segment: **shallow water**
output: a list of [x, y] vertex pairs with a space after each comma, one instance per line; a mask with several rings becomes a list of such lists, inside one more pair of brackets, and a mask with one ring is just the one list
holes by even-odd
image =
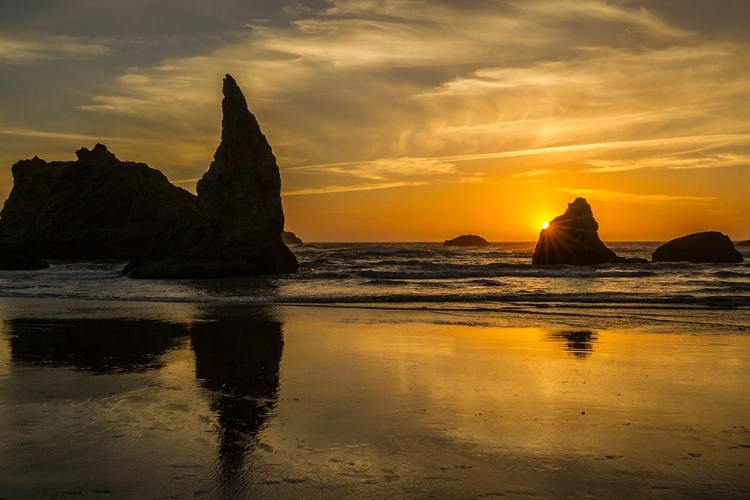
[[0, 302], [3, 329], [0, 335], [0, 497], [9, 498], [277, 498], [492, 498], [496, 497], [655, 498], [744, 498], [750, 495], [750, 339], [742, 329], [723, 326], [720, 311], [701, 312], [702, 322], [692, 327], [674, 323], [620, 327], [612, 319], [522, 314], [299, 307], [33, 299], [6, 299]]

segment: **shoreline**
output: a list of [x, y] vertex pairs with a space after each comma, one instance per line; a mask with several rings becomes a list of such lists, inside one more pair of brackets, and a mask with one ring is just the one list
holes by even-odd
[[437, 496], [456, 498], [587, 496], [615, 498], [744, 497], [750, 493], [750, 446], [749, 395], [750, 337], [742, 332], [671, 326], [667, 329], [617, 325], [594, 327], [527, 317], [437, 314], [427, 311], [387, 311], [334, 307], [263, 306], [35, 299], [0, 299], [0, 458], [9, 472], [0, 481], [0, 497], [53, 498], [73, 493], [88, 498], [137, 498], [190, 497], [334, 498], [347, 497], [406, 498]]
[[[610, 330], [615, 329], [680, 335], [674, 328], [692, 328], [697, 333], [713, 335], [750, 334], [750, 308], [723, 308], [657, 307], [646, 309], [637, 306], [627, 307], [615, 307], [584, 305], [573, 307], [569, 304], [559, 306], [508, 303], [507, 307], [491, 307], [481, 308], [440, 306], [436, 307], [421, 307], [418, 303], [403, 307], [378, 303], [302, 303], [271, 301], [266, 302], [207, 300], [162, 300], [158, 301], [110, 298], [0, 297], [0, 314], [7, 310], [5, 302], [16, 305], [13, 309], [26, 309], [29, 305], [34, 312], [26, 312], [38, 318], [37, 305], [46, 304], [44, 312], [66, 316], [92, 309], [107, 313], [114, 318], [117, 310], [124, 313], [154, 309], [174, 309], [186, 315], [188, 310], [259, 310], [278, 309], [292, 312], [308, 310], [320, 313], [342, 311], [361, 312], [364, 316], [385, 314], [397, 321], [430, 324], [463, 324], [480, 327], [542, 327], [546, 324]], [[50, 310], [49, 304], [58, 304]]]

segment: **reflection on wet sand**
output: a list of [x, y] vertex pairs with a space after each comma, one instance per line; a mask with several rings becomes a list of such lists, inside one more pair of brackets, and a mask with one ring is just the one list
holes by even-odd
[[166, 366], [165, 357], [171, 350], [187, 347], [187, 339], [194, 355], [195, 378], [199, 384], [218, 425], [217, 462], [218, 466], [217, 481], [224, 495], [231, 496], [241, 494], [250, 479], [247, 475], [249, 457], [256, 443], [256, 436], [272, 414], [278, 400], [279, 370], [283, 347], [282, 324], [261, 308], [250, 313], [235, 314], [225, 309], [203, 309], [196, 321], [177, 323], [156, 320], [71, 318], [51, 319], [12, 318], [5, 321], [12, 363], [17, 366], [55, 368], [70, 368], [102, 374], [118, 374], [154, 372]]
[[272, 413], [278, 401], [279, 369], [283, 347], [282, 324], [264, 313], [239, 316], [217, 312], [210, 315], [212, 320], [194, 325], [191, 334], [191, 344], [196, 359], [196, 376], [210, 393], [209, 397], [211, 409], [217, 416], [220, 427], [219, 434], [219, 481], [226, 494], [238, 494], [237, 490], [246, 482], [245, 467], [248, 456], [256, 444], [257, 435]]
[[48, 302], [24, 303], [23, 318], [47, 316], [48, 320], [21, 320], [11, 307], [0, 327], [0, 498], [156, 498], [563, 498], [748, 498], [748, 383], [750, 376], [750, 338], [744, 332], [724, 335], [698, 331], [680, 335], [545, 324], [539, 327], [467, 326], [461, 316], [451, 323], [430, 313], [331, 308], [238, 308], [147, 304], [130, 316], [108, 304], [82, 306], [79, 320], [65, 303], [55, 317]]
[[6, 321], [10, 337], [11, 359], [18, 364], [37, 364], [47, 366], [66, 366], [103, 373], [112, 372], [135, 372], [162, 368], [161, 357], [169, 350], [177, 346], [180, 338], [186, 337], [188, 333], [185, 325], [153, 320], [109, 319], [46, 319], [14, 318]]
[[597, 335], [593, 331], [587, 330], [562, 330], [553, 332], [548, 335], [548, 340], [553, 342], [562, 344], [564, 348], [576, 357], [583, 358], [589, 357], [593, 350], [593, 345], [597, 340]]

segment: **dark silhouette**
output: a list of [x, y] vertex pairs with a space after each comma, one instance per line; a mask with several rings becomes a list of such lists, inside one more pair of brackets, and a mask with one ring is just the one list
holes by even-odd
[[744, 240], [746, 241], [741, 241], [737, 243], [736, 242], [736, 246], [750, 246], [750, 240]]
[[178, 345], [180, 338], [187, 338], [189, 331], [185, 325], [149, 320], [116, 319], [43, 319], [17, 318], [6, 321], [10, 339], [11, 357], [13, 362], [21, 364], [38, 364], [48, 366], [68, 366], [78, 369], [103, 373], [110, 372], [135, 372], [156, 369], [162, 367], [161, 356]]
[[167, 255], [176, 252], [178, 239], [189, 221], [195, 204], [195, 196], [184, 190], [171, 184], [162, 173], [141, 163], [119, 161], [103, 144], [98, 144], [90, 151], [84, 147], [76, 152], [77, 160], [73, 162], [47, 162], [37, 157], [17, 162], [12, 168], [13, 188], [0, 214], [0, 240], [3, 248], [14, 254], [34, 257], [64, 259], [71, 258], [130, 258], [141, 255]]
[[29, 257], [23, 257], [11, 254], [4, 254], [0, 253], [0, 270], [37, 270], [49, 268], [49, 264], [45, 260]]
[[194, 326], [191, 335], [191, 344], [196, 358], [196, 377], [209, 392], [210, 406], [217, 416], [220, 427], [219, 434], [219, 479], [228, 497], [237, 497], [244, 483], [243, 477], [246, 473], [246, 460], [257, 444], [257, 435], [274, 410], [278, 398], [279, 370], [283, 347], [282, 324], [263, 311], [247, 314], [233, 315], [231, 311], [215, 311], [209, 316], [210, 320]]
[[281, 235], [282, 237], [282, 241], [287, 245], [303, 245], [303, 241], [293, 232], [289, 231], [283, 231]]
[[593, 343], [597, 340], [597, 336], [594, 332], [586, 330], [565, 330], [551, 333], [548, 337], [550, 341], [556, 342], [564, 344], [565, 349], [569, 351], [573, 356], [584, 358], [589, 356], [593, 350]]
[[672, 240], [658, 247], [652, 254], [652, 261], [657, 262], [680, 262], [705, 263], [743, 263], [743, 256], [735, 248], [730, 238], [722, 233], [714, 231], [695, 233]]
[[16, 364], [44, 366], [52, 368], [68, 367], [100, 374], [142, 372], [164, 368], [163, 356], [172, 349], [186, 346], [188, 341], [195, 356], [195, 378], [206, 391], [207, 401], [218, 422], [218, 451], [219, 481], [226, 498], [244, 498], [242, 489], [247, 485], [247, 464], [258, 442], [257, 435], [273, 413], [278, 401], [279, 373], [284, 343], [281, 323], [265, 310], [234, 310], [223, 308], [206, 310], [198, 322], [191, 325], [154, 320], [113, 319], [44, 319], [14, 318], [6, 321], [12, 361]]
[[452, 239], [444, 241], [444, 246], [486, 246], [490, 244], [490, 243], [480, 236], [475, 235], [471, 234], [461, 235]]
[[281, 200], [281, 183], [279, 169], [272, 151], [255, 118], [249, 110], [244, 96], [233, 78], [226, 74], [223, 85], [222, 118], [222, 138], [209, 169], [197, 185], [197, 204], [193, 221], [183, 240], [182, 249], [177, 256], [161, 262], [138, 262], [128, 268], [130, 276], [136, 278], [208, 278], [241, 275], [274, 274], [296, 272], [298, 265], [296, 258], [283, 242], [281, 235], [284, 225], [284, 218]]
[[588, 265], [625, 262], [623, 258], [619, 257], [602, 242], [598, 235], [598, 224], [594, 218], [591, 207], [584, 198], [576, 198], [568, 207], [564, 214], [553, 219], [547, 228], [541, 231], [539, 240], [536, 246], [532, 262], [535, 265], [550, 265], [559, 264]]
[[14, 186], [0, 216], [0, 257], [0, 268], [39, 269], [47, 263], [22, 260], [14, 256], [66, 259], [132, 258], [125, 271], [133, 278], [210, 278], [227, 276], [289, 273], [298, 270], [297, 260], [281, 239], [284, 217], [281, 201], [281, 179], [273, 152], [234, 79], [228, 74], [224, 80], [222, 138], [209, 169], [197, 185], [197, 197], [171, 184], [162, 173], [142, 163], [122, 162], [99, 143], [90, 151], [84, 147], [76, 152], [76, 162], [47, 162], [38, 158], [20, 161], [12, 167]]

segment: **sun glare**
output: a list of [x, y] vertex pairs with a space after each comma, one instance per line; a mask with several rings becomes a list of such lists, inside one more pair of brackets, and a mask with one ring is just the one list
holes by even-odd
[[543, 230], [546, 230], [549, 226], [550, 225], [549, 222], [545, 222], [547, 221], [543, 222], [542, 227]]

